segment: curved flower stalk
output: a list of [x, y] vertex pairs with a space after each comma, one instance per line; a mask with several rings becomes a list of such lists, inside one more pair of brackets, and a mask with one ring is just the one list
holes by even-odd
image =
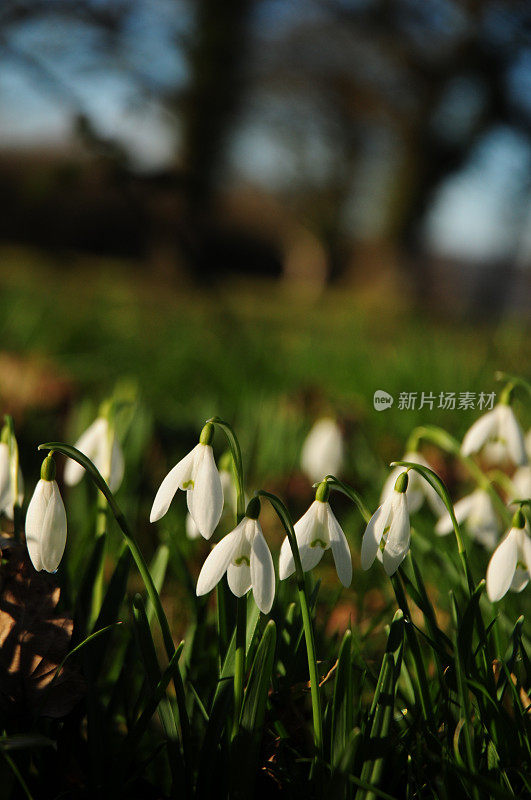
[[487, 569], [486, 578], [486, 588], [489, 599], [493, 602], [500, 600], [509, 589], [515, 592], [520, 592], [526, 587], [530, 579], [531, 567], [531, 540], [526, 529], [526, 521], [521, 509], [517, 509], [513, 517], [512, 526], [507, 535], [498, 546], [492, 556]]
[[[24, 497], [23, 478], [20, 466], [18, 468], [18, 486], [15, 488], [13, 477], [9, 447], [7, 440], [8, 433], [4, 427], [6, 434], [2, 433], [2, 440], [0, 443], [0, 512], [4, 513], [11, 521], [13, 518], [13, 512], [15, 501], [21, 507]], [[15, 499], [15, 492], [19, 493]]]
[[234, 530], [227, 534], [213, 549], [204, 563], [199, 576], [196, 590], [198, 597], [211, 591], [226, 572], [229, 588], [236, 597], [243, 597], [251, 588], [257, 606], [263, 614], [268, 614], [273, 604], [275, 589], [275, 576], [272, 558], [258, 521], [260, 510], [260, 502], [258, 498], [251, 498], [244, 517]]
[[149, 520], [154, 523], [165, 515], [176, 492], [180, 489], [187, 492], [187, 504], [189, 512], [201, 535], [206, 539], [210, 538], [220, 519], [223, 508], [223, 492], [220, 476], [215, 463], [211, 442], [213, 437], [214, 427], [213, 423], [207, 423], [202, 430], [199, 443], [170, 471], [164, 479], [155, 497]]
[[[323, 480], [317, 488], [314, 502], [294, 526], [295, 533], [303, 571], [306, 572], [312, 569], [318, 564], [326, 550], [331, 548], [339, 580], [346, 587], [350, 586], [352, 578], [352, 567], [350, 550], [346, 537], [328, 503], [330, 488], [327, 482]], [[295, 565], [293, 553], [287, 536], [281, 547], [279, 566], [279, 577], [282, 581], [295, 572]]]
[[340, 473], [344, 458], [344, 449], [342, 433], [336, 421], [331, 418], [321, 418], [315, 422], [304, 442], [301, 454], [301, 467], [312, 483], [320, 480], [322, 476], [329, 473], [334, 474]]
[[377, 556], [381, 561], [388, 576], [393, 576], [407, 554], [410, 544], [410, 524], [406, 492], [408, 485], [408, 473], [403, 471], [396, 480], [393, 492], [389, 494], [373, 515], [367, 526], [362, 540], [361, 559], [361, 565], [364, 570], [369, 569]]
[[523, 432], [508, 401], [511, 389], [503, 393], [501, 402], [490, 411], [480, 417], [471, 427], [465, 435], [461, 447], [462, 456], [468, 456], [485, 448], [486, 456], [492, 464], [502, 464], [507, 460], [518, 466], [528, 462]]
[[[121, 484], [124, 474], [124, 459], [122, 450], [111, 425], [106, 417], [100, 415], [82, 434], [76, 442], [74, 447], [88, 457], [95, 465], [100, 473], [105, 477], [112, 492], [116, 492]], [[66, 464], [64, 474], [65, 483], [70, 486], [76, 485], [82, 478], [85, 472], [82, 466], [73, 459], [69, 459]]]
[[[428, 502], [433, 512], [439, 516], [444, 512], [445, 508], [444, 504], [440, 497], [433, 487], [417, 473], [413, 471], [409, 475], [409, 480], [406, 495], [409, 513], [412, 514], [420, 509], [425, 500]], [[400, 467], [395, 467], [389, 475], [383, 487], [380, 499], [381, 505], [389, 495], [392, 495], [398, 477], [404, 470]], [[409, 451], [401, 460], [414, 462], [423, 466], [429, 468], [428, 462], [418, 453], [414, 451]]]
[[[490, 549], [494, 548], [498, 539], [501, 528], [500, 523], [489, 493], [482, 489], [478, 489], [455, 503], [454, 508], [455, 517], [460, 525], [465, 523], [471, 536], [486, 547]], [[450, 515], [447, 511], [436, 523], [435, 532], [441, 536], [453, 533], [453, 523]]]
[[31, 560], [36, 570], [56, 571], [63, 555], [66, 543], [67, 525], [65, 508], [55, 478], [55, 463], [51, 452], [44, 460], [41, 469], [41, 478], [38, 482], [28, 507], [26, 518], [26, 542]]

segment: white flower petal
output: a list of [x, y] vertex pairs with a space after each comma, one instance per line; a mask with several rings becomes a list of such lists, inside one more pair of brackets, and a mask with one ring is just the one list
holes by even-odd
[[187, 538], [193, 540], [201, 538], [201, 534], [194, 521], [190, 513], [187, 513], [185, 523], [185, 527]]
[[530, 579], [530, 574], [528, 570], [525, 570], [517, 566], [512, 580], [508, 590], [519, 593], [518, 592], [522, 591], [528, 584]]
[[511, 407], [507, 405], [499, 405], [499, 436], [506, 444], [508, 454], [514, 464], [520, 466], [527, 463], [527, 456], [524, 435], [522, 430]]
[[377, 554], [385, 527], [387, 526], [391, 512], [391, 507], [392, 495], [389, 495], [382, 505], [378, 507], [369, 522], [363, 535], [361, 553], [361, 563], [362, 569], [366, 570], [370, 568]]
[[320, 480], [328, 474], [337, 474], [341, 469], [344, 451], [341, 430], [335, 421], [330, 418], [322, 418], [315, 423], [304, 442], [301, 454], [301, 467], [312, 482]]
[[173, 467], [163, 480], [154, 500], [150, 515], [150, 522], [155, 522], [165, 515], [178, 488], [185, 489], [183, 484], [192, 480], [192, 470], [196, 454], [196, 448], [195, 448]]
[[294, 526], [303, 572], [311, 570], [319, 563], [325, 550], [330, 546], [328, 527], [327, 508], [329, 504], [315, 500], [306, 513]]
[[273, 603], [275, 591], [275, 576], [273, 563], [270, 551], [261, 531], [260, 527], [257, 522], [257, 528], [252, 542], [250, 562], [250, 571], [253, 590], [253, 595], [257, 606], [263, 614], [268, 614], [271, 609]]
[[521, 540], [521, 545], [519, 549], [519, 557], [525, 565], [528, 572], [531, 572], [531, 539], [524, 530]]
[[279, 579], [284, 580], [285, 579], [295, 572], [295, 566], [292, 551], [288, 537], [286, 536], [282, 544], [279, 559]]
[[198, 457], [197, 468], [194, 464], [194, 486], [190, 498], [189, 508], [196, 524], [204, 538], [209, 539], [219, 522], [223, 509], [223, 492], [220, 477], [215, 462], [212, 447], [208, 445], [200, 445], [202, 451]]
[[37, 484], [35, 490], [28, 506], [26, 517], [25, 528], [26, 543], [31, 560], [36, 570], [41, 571], [43, 567], [41, 556], [41, 541], [42, 527], [46, 512], [48, 501], [52, 494], [51, 482], [40, 479]]
[[241, 547], [243, 538], [245, 534], [244, 526], [246, 521], [245, 518], [235, 529], [224, 537], [212, 550], [205, 561], [201, 570], [198, 580], [196, 592], [198, 596], [208, 593], [219, 581], [227, 570], [231, 562]]
[[513, 475], [511, 479], [514, 487], [514, 496], [519, 499], [531, 499], [531, 465], [526, 465], [518, 468]]
[[[102, 443], [107, 438], [108, 424], [104, 418], [99, 417], [88, 427], [75, 443], [74, 447], [79, 450], [91, 460], [95, 463], [100, 452]], [[83, 467], [77, 462], [72, 459], [68, 459], [65, 466], [64, 475], [64, 480], [67, 485], [72, 486], [78, 483], [84, 475], [85, 471]]]
[[116, 437], [114, 437], [113, 441], [111, 459], [111, 468], [109, 480], [109, 487], [112, 492], [116, 492], [122, 482], [125, 469], [124, 458], [122, 449]]
[[43, 568], [49, 572], [54, 572], [58, 567], [64, 552], [66, 542], [67, 528], [66, 512], [56, 481], [51, 481], [52, 489], [52, 493], [47, 505], [46, 512], [42, 526], [42, 531], [40, 543], [41, 553], [41, 559]]
[[4, 442], [0, 442], [0, 508], [2, 508], [11, 502], [11, 491], [10, 468], [9, 450], [8, 445]]
[[466, 456], [478, 451], [486, 444], [487, 440], [497, 434], [499, 420], [498, 405], [495, 408], [480, 417], [471, 427], [465, 435], [461, 447], [462, 454]]
[[337, 573], [340, 581], [346, 587], [350, 586], [352, 579], [352, 564], [350, 551], [348, 543], [344, 533], [330, 507], [328, 505], [328, 523], [329, 537]]
[[489, 494], [483, 490], [477, 490], [473, 494], [474, 503], [468, 515], [466, 522], [467, 527], [471, 536], [484, 545], [489, 548], [494, 548], [498, 540], [500, 527], [496, 513]]
[[[424, 490], [427, 501], [433, 512], [437, 516], [441, 515], [446, 511], [446, 507], [442, 499], [437, 492], [431, 485], [424, 481], [425, 485]], [[411, 514], [411, 508], [410, 511]]]
[[403, 493], [395, 492], [393, 499], [391, 519], [390, 526], [383, 552], [382, 561], [386, 573], [390, 576], [394, 574], [407, 554], [410, 544], [410, 524], [406, 498]]
[[227, 574], [228, 584], [231, 591], [236, 597], [241, 597], [247, 593], [251, 587], [252, 582], [250, 566], [245, 563], [238, 564], [230, 563], [227, 569]]
[[486, 587], [488, 596], [491, 601], [498, 601], [505, 595], [509, 588], [513, 579], [517, 563], [517, 538], [515, 535], [515, 529], [511, 529], [508, 534], [493, 553], [488, 566], [486, 576]]
[[[306, 542], [308, 538], [308, 532], [312, 530], [315, 520], [316, 509], [314, 507], [316, 501], [314, 501], [301, 518], [294, 524], [294, 529], [299, 550], [301, 543]], [[283, 580], [295, 572], [295, 566], [290, 543], [287, 535], [282, 544], [279, 561], [279, 579]]]
[[[475, 500], [475, 491], [455, 503], [454, 506], [454, 514], [459, 525], [463, 523], [473, 508]], [[447, 535], [453, 531], [453, 525], [450, 515], [447, 511], [437, 522], [435, 526], [435, 532], [439, 535]]]

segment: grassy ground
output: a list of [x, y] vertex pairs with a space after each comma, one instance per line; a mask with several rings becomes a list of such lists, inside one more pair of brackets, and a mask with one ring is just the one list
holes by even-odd
[[[117, 497], [153, 566], [175, 641], [187, 639], [182, 658], [192, 730], [191, 754], [181, 751], [200, 798], [209, 796], [214, 758], [221, 782], [231, 782], [224, 763], [246, 763], [245, 747], [250, 746], [263, 796], [298, 797], [307, 783], [311, 733], [304, 648], [300, 644], [293, 582], [280, 582], [272, 614], [279, 638], [262, 618], [249, 645], [259, 664], [247, 687], [252, 739], [229, 743], [218, 701], [218, 666], [230, 649], [216, 630], [213, 598], [197, 601], [194, 584], [210, 544], [185, 539], [185, 503], [180, 492], [160, 525], [148, 524], [150, 506], [162, 476], [193, 446], [203, 421], [216, 413], [233, 423], [242, 446], [248, 489], [267, 488], [283, 496], [295, 521], [312, 500], [312, 489], [298, 467], [301, 444], [313, 420], [324, 413], [338, 416], [348, 445], [344, 476], [374, 510], [390, 461], [401, 457], [412, 428], [425, 423], [442, 426], [459, 439], [480, 411], [399, 409], [399, 392], [500, 392], [493, 376], [497, 368], [529, 378], [531, 342], [522, 322], [478, 326], [441, 315], [411, 313], [404, 298], [382, 285], [364, 293], [331, 289], [316, 301], [279, 284], [229, 282], [209, 291], [156, 283], [136, 265], [75, 258], [60, 261], [17, 249], [4, 249], [0, 261], [0, 394], [4, 411], [14, 415], [28, 497], [39, 474], [38, 442], [49, 440], [73, 441], [94, 418], [99, 402], [111, 393], [131, 401], [118, 422], [126, 458], [126, 477]], [[478, 601], [488, 622], [493, 610], [484, 595], [469, 601], [453, 537], [436, 538], [429, 509], [415, 515], [412, 551], [421, 572], [413, 574], [409, 557], [406, 568], [412, 621], [432, 638], [418, 634], [426, 665], [429, 688], [419, 695], [416, 633], [398, 617], [387, 635], [397, 603], [390, 583], [378, 565], [363, 573], [358, 559], [364, 522], [346, 498], [334, 494], [332, 504], [350, 542], [354, 568], [352, 587], [341, 590], [328, 552], [312, 579], [322, 580], [315, 612], [320, 675], [325, 681], [325, 745], [334, 768], [325, 767], [331, 798], [353, 796], [349, 775], [366, 782], [357, 796], [412, 797], [472, 796], [478, 771], [481, 790], [509, 798], [526, 785], [522, 772], [526, 719], [509, 674], [493, 684], [493, 655], [507, 653], [507, 665], [526, 685], [519, 654], [526, 640], [518, 617], [530, 610], [530, 591], [508, 595], [499, 605], [499, 621], [486, 638], [476, 617]], [[6, 732], [31, 738], [8, 741], [25, 752], [0, 764], [0, 778], [22, 797], [24, 780], [43, 797], [101, 797], [110, 785], [113, 797], [127, 790], [129, 797], [180, 796], [180, 750], [170, 727], [179, 722], [174, 695], [159, 707], [162, 727], [151, 724], [147, 708], [160, 675], [140, 606], [131, 607], [132, 594], [144, 588], [122, 549], [119, 529], [111, 519], [106, 549], [107, 598], [93, 631], [122, 620], [119, 631], [88, 646], [81, 662], [85, 686], [73, 690], [72, 708], [61, 721], [2, 716]], [[100, 558], [94, 540], [96, 493], [86, 480], [64, 493], [69, 529], [65, 557], [58, 573], [62, 611], [74, 609], [74, 639], [89, 633], [85, 606], [95, 593], [89, 579], [91, 559]], [[457, 499], [475, 487], [455, 461], [432, 446], [424, 451]], [[283, 533], [278, 521], [265, 503], [260, 519], [276, 563]], [[476, 585], [484, 575], [489, 553], [464, 534]], [[379, 388], [395, 396], [393, 407], [376, 412], [372, 394]], [[514, 406], [526, 429], [531, 425], [531, 409], [518, 399]], [[151, 625], [162, 670], [165, 658], [157, 626]], [[515, 719], [520, 751], [506, 744]], [[135, 761], [128, 780], [114, 766]], [[374, 756], [375, 728], [381, 736], [382, 758]], [[230, 595], [224, 612], [229, 622], [235, 613]], [[395, 697], [392, 718], [385, 704], [390, 692]], [[381, 698], [373, 692], [381, 665]], [[339, 637], [351, 626], [343, 644], [338, 667]], [[214, 446], [218, 456], [224, 447], [218, 436]], [[506, 705], [496, 710], [496, 691]], [[457, 611], [450, 591], [458, 593]]]

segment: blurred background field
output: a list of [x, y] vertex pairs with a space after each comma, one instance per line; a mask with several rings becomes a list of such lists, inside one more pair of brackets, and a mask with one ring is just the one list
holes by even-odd
[[[389, 461], [402, 456], [408, 434], [419, 423], [441, 425], [459, 439], [478, 415], [478, 409], [399, 409], [400, 392], [493, 392], [496, 369], [530, 378], [531, 224], [531, 11], [526, 2], [471, 2], [230, 0], [221, 16], [214, 0], [123, 0], [119, 2], [7, 0], [0, 10], [0, 389], [3, 412], [14, 415], [28, 495], [38, 476], [37, 442], [56, 439], [73, 442], [95, 415], [100, 401], [115, 391], [134, 400], [134, 413], [123, 430], [128, 472], [120, 498], [152, 552], [159, 534], [146, 522], [153, 495], [167, 469], [192, 445], [205, 418], [217, 413], [235, 424], [248, 465], [249, 489], [267, 485], [289, 499], [295, 518], [308, 503], [312, 490], [298, 468], [301, 443], [316, 417], [337, 416], [348, 444], [345, 474], [375, 507]], [[75, 578], [94, 524], [87, 514], [91, 493], [83, 487], [68, 492], [70, 575]], [[184, 503], [177, 502], [162, 530], [200, 564], [205, 551], [184, 538]], [[435, 451], [428, 453], [457, 498], [468, 487], [455, 466]], [[338, 500], [339, 513], [346, 513], [354, 553], [358, 548], [361, 522]], [[390, 410], [374, 410], [374, 391], [385, 390], [396, 399]], [[515, 407], [525, 428], [531, 426], [530, 410], [518, 399]], [[474, 544], [479, 575], [486, 567], [487, 553]], [[369, 584], [361, 576], [351, 592], [361, 598]], [[424, 526], [429, 541], [433, 521], [427, 511]], [[430, 565], [436, 583], [438, 562]]]

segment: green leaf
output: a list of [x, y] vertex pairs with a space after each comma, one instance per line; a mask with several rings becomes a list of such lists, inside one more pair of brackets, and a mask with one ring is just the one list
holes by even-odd
[[331, 742], [331, 754], [330, 758], [332, 765], [337, 767], [343, 755], [353, 727], [352, 673], [352, 636], [350, 630], [346, 630], [339, 653], [336, 670], [332, 707]]
[[257, 757], [263, 730], [268, 693], [270, 686], [276, 646], [276, 625], [271, 619], [266, 626], [254, 659], [244, 697], [239, 731], [233, 742], [231, 775], [234, 798], [247, 798], [252, 796], [256, 770]]
[[[153, 582], [158, 593], [160, 594], [162, 589], [167, 569], [169, 558], [169, 547], [162, 542], [157, 549], [149, 567]], [[149, 623], [152, 622], [155, 611], [153, 604], [148, 596], [146, 603], [146, 613]]]
[[[133, 600], [133, 615], [136, 638], [144, 666], [147, 682], [152, 695], [157, 695], [157, 688], [162, 681], [162, 677], [143, 600], [138, 593]], [[165, 695], [158, 704], [159, 717], [166, 737], [168, 750], [169, 764], [172, 774], [174, 788], [183, 781], [184, 765], [178, 742], [178, 728], [169, 699]], [[171, 661], [175, 668], [172, 673], [178, 668], [177, 661]]]

